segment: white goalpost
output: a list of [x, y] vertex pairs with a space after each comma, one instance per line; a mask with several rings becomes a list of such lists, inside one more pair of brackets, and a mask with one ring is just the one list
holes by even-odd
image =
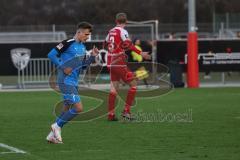
[[128, 21], [126, 27], [129, 32], [130, 36], [134, 36], [139, 38], [144, 41], [150, 41], [152, 49], [151, 48], [152, 63], [151, 67], [152, 73], [152, 75], [156, 75], [157, 71], [157, 45], [156, 41], [159, 40], [158, 27], [159, 23], [158, 20], [148, 20], [146, 21]]
[[[159, 23], [158, 20], [148, 20], [146, 21], [128, 21], [126, 27], [130, 34], [131, 35], [142, 39], [143, 40], [150, 40], [152, 42], [159, 40], [158, 27]], [[152, 43], [152, 62], [156, 62], [157, 61], [156, 57], [157, 47], [156, 43]]]

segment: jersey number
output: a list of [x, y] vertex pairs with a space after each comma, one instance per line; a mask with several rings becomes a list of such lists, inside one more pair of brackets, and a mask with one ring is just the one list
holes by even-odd
[[111, 53], [114, 49], [115, 47], [114, 43], [115, 45], [115, 41], [114, 36], [110, 36], [109, 39], [108, 49]]

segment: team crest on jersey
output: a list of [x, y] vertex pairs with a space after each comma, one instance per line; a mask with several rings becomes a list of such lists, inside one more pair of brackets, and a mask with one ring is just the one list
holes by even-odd
[[23, 69], [27, 66], [30, 59], [31, 51], [30, 49], [24, 48], [15, 48], [17, 49], [13, 49], [10, 51], [11, 55], [12, 61], [14, 65], [18, 70], [22, 70]]
[[64, 45], [61, 43], [60, 43], [55, 47], [58, 48], [60, 51], [62, 49]]

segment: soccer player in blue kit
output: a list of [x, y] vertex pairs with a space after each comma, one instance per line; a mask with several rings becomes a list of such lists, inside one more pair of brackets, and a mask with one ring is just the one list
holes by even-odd
[[51, 126], [51, 130], [46, 139], [49, 143], [63, 143], [61, 135], [61, 130], [64, 125], [75, 117], [79, 113], [83, 110], [83, 105], [82, 105], [80, 97], [78, 93], [78, 77], [82, 70], [87, 68], [99, 53], [99, 50], [95, 47], [92, 48], [91, 56], [88, 58], [86, 58], [86, 48], [83, 43], [88, 39], [92, 31], [92, 25], [87, 22], [80, 22], [77, 27], [76, 33], [73, 39], [68, 39], [63, 41], [50, 51], [48, 55], [49, 59], [56, 65], [58, 70], [57, 77], [57, 83], [60, 90], [62, 94], [64, 102], [63, 111], [62, 113]]

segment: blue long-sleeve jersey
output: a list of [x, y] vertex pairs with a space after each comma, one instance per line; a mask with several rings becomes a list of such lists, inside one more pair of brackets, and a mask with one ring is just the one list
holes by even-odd
[[[92, 56], [87, 59], [86, 56], [86, 48], [84, 44], [80, 42], [77, 42], [73, 39], [68, 39], [70, 40], [65, 40], [60, 43], [54, 48], [49, 52], [48, 57], [58, 68], [58, 83], [63, 83], [69, 85], [77, 86], [78, 84], [79, 75], [83, 69], [88, 67], [94, 59], [96, 57]], [[68, 67], [72, 68], [72, 71], [70, 75], [67, 75], [63, 72], [65, 67], [66, 68]]]

